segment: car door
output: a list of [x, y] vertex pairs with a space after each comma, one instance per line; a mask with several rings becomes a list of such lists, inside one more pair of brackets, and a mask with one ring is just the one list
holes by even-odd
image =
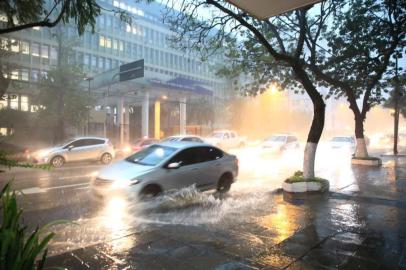
[[67, 149], [66, 153], [66, 157], [68, 161], [78, 161], [83, 159], [83, 155], [84, 157], [86, 154], [86, 143], [87, 145], [86, 139], [78, 139], [65, 146], [64, 149]]
[[214, 147], [209, 147], [205, 146], [203, 147], [199, 147], [198, 151], [200, 158], [200, 167], [199, 165], [200, 174], [199, 183], [197, 187], [203, 190], [212, 188], [216, 186], [220, 176], [223, 168], [222, 169], [223, 164], [221, 159], [224, 155], [222, 151]]
[[84, 151], [83, 159], [90, 159], [95, 160], [100, 158], [104, 151], [104, 149], [105, 141], [101, 139], [87, 139], [86, 144]]
[[[201, 173], [199, 161], [198, 150], [195, 148], [187, 148], [178, 153], [166, 163], [165, 168], [166, 168], [165, 179], [165, 185], [170, 189], [178, 189], [187, 187], [195, 184], [196, 186], [200, 184], [200, 173]], [[177, 163], [181, 166], [175, 169], [171, 169], [167, 168], [168, 164]]]

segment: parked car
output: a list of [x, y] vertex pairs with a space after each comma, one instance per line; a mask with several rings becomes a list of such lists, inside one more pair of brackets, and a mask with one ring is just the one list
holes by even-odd
[[44, 164], [48, 163], [54, 167], [61, 167], [67, 162], [90, 160], [100, 161], [104, 164], [110, 163], [115, 156], [115, 152], [112, 144], [107, 138], [93, 137], [82, 137], [70, 140], [67, 142], [55, 147], [39, 150], [33, 154], [33, 162]]
[[4, 142], [0, 142], [0, 149], [2, 152], [3, 150], [6, 155], [8, 159], [22, 162], [28, 160], [30, 156], [30, 152], [27, 148], [11, 143]]
[[237, 133], [237, 132], [229, 130], [217, 130], [212, 133], [210, 137], [206, 138], [205, 141], [212, 144], [217, 147], [227, 149], [240, 147], [244, 147], [246, 144], [246, 138], [244, 137], [240, 137]]
[[278, 154], [283, 152], [287, 150], [296, 149], [300, 147], [299, 142], [296, 136], [291, 135], [287, 134], [276, 134], [264, 140], [264, 141], [261, 146], [263, 155], [264, 154]]
[[194, 135], [179, 135], [175, 136], [170, 136], [166, 138], [161, 140], [162, 142], [177, 141], [188, 141], [193, 142], [204, 143], [204, 141], [201, 137]]
[[139, 151], [155, 143], [157, 143], [160, 141], [159, 140], [152, 138], [141, 138], [134, 141], [134, 142], [127, 145], [119, 149], [116, 149], [116, 156], [127, 156], [134, 153]]
[[332, 149], [347, 150], [353, 152], [355, 151], [356, 143], [356, 142], [353, 136], [335, 136], [337, 137], [333, 137], [330, 141], [330, 146]]
[[220, 192], [227, 192], [236, 179], [238, 172], [238, 161], [236, 156], [228, 154], [217, 148], [211, 145], [193, 142], [163, 142], [152, 145], [140, 151], [125, 159], [103, 168], [92, 182], [92, 192], [99, 197], [109, 197], [119, 193], [135, 194], [142, 197], [152, 197], [166, 191], [183, 188], [194, 185], [201, 190], [205, 190], [216, 189]]

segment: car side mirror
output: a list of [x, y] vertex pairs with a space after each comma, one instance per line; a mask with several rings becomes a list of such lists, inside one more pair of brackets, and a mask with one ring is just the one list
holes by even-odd
[[68, 147], [68, 151], [70, 151], [75, 147], [73, 145], [69, 145]]
[[167, 165], [168, 170], [169, 169], [178, 169], [180, 167], [180, 163], [178, 162], [174, 162]]

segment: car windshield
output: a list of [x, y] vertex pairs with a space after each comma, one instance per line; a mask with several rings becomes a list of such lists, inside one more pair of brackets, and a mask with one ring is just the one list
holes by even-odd
[[157, 145], [153, 145], [149, 147], [126, 158], [126, 162], [127, 161], [137, 164], [148, 166], [154, 166], [158, 164], [173, 154], [177, 149], [175, 148], [165, 146]]
[[73, 138], [66, 140], [62, 143], [59, 144], [55, 147], [62, 147], [67, 145], [73, 142], [74, 141], [76, 140]]
[[273, 136], [268, 138], [265, 140], [268, 142], [284, 142], [286, 140], [286, 136]]
[[351, 141], [349, 137], [335, 137], [330, 141], [335, 142], [349, 142]]
[[223, 133], [219, 132], [215, 132], [211, 134], [213, 135], [210, 137], [217, 138], [222, 138], [223, 137]]

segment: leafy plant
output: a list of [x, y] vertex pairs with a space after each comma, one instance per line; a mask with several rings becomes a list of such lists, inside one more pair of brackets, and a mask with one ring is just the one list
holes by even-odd
[[0, 165], [2, 165], [8, 167], [9, 169], [13, 167], [33, 168], [36, 168], [48, 170], [52, 168], [51, 167], [49, 164], [38, 165], [29, 163], [25, 163], [19, 162], [15, 160], [9, 159], [6, 152], [2, 150], [0, 150]]
[[[22, 210], [18, 208], [16, 196], [16, 192], [11, 190], [10, 183], [7, 183], [0, 193], [0, 197], [1, 203], [0, 208], [3, 213], [3, 219], [0, 228], [0, 270], [22, 270], [43, 269], [47, 255], [47, 246], [50, 240], [54, 237], [54, 233], [50, 233], [41, 238], [44, 230], [52, 224], [49, 224], [41, 228], [37, 228], [30, 234], [27, 233], [27, 226], [21, 225]], [[40, 260], [36, 263], [37, 256], [41, 256]]]

